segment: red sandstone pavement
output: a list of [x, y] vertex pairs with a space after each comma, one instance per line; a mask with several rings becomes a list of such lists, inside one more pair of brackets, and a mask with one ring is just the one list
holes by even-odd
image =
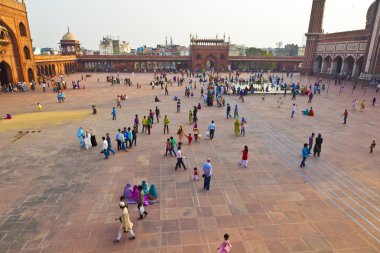
[[[199, 143], [185, 144], [183, 150], [188, 168], [199, 166], [210, 156], [212, 160], [214, 171], [210, 192], [202, 191], [202, 181], [196, 182], [191, 181], [191, 171], [173, 171], [175, 159], [163, 156], [166, 137], [162, 124], [154, 125], [152, 135], [138, 134], [138, 146], [126, 153], [118, 153], [105, 162], [97, 147], [87, 151], [79, 149], [75, 131], [80, 125], [85, 129], [96, 128], [98, 143], [105, 132], [110, 132], [113, 138], [116, 128], [132, 126], [134, 114], [145, 115], [158, 104], [163, 115], [167, 114], [171, 123], [171, 133], [174, 135], [179, 124], [183, 124], [188, 133], [192, 128], [188, 125], [188, 110], [199, 101], [199, 84], [195, 99], [182, 98], [182, 112], [177, 114], [171, 97], [175, 94], [183, 97], [183, 88], [169, 87], [170, 97], [164, 97], [161, 89], [152, 90], [146, 85], [152, 78], [152, 74], [136, 74], [131, 81], [145, 84], [142, 90], [121, 85], [110, 86], [104, 82], [105, 76], [97, 74], [86, 81], [86, 90], [66, 90], [66, 103], [59, 104], [52, 92], [0, 94], [0, 114], [36, 112], [36, 102], [42, 102], [45, 111], [90, 110], [93, 103], [98, 106], [98, 116], [91, 115], [79, 122], [68, 122], [51, 128], [29, 129], [27, 125], [23, 131], [41, 130], [41, 133], [30, 133], [12, 143], [17, 131], [1, 132], [0, 174], [0, 252], [197, 252], [215, 252], [225, 233], [229, 233], [234, 252], [380, 252], [380, 171], [380, 147], [376, 148], [374, 154], [369, 154], [368, 146], [373, 138], [379, 139], [379, 107], [369, 108], [369, 102], [375, 94], [374, 89], [367, 89], [365, 97], [360, 87], [352, 96], [350, 83], [346, 83], [346, 90], [339, 96], [337, 86], [330, 84], [329, 94], [316, 95], [312, 105], [316, 112], [315, 118], [301, 116], [299, 111], [307, 107], [307, 97], [297, 97], [298, 111], [294, 120], [290, 119], [291, 97], [286, 97], [281, 108], [277, 108], [277, 96], [267, 96], [264, 102], [259, 96], [247, 97], [244, 105], [234, 97], [225, 98], [233, 106], [238, 102], [241, 115], [248, 120], [246, 137], [235, 137], [233, 133], [233, 120], [225, 120], [225, 108], [208, 108], [203, 106], [199, 113], [200, 128], [203, 135], [210, 120], [216, 120], [216, 138], [212, 141], [204, 139]], [[120, 225], [113, 218], [119, 215], [118, 199], [127, 181], [136, 184], [144, 180], [158, 187], [161, 202], [147, 208], [149, 215], [142, 221], [137, 221], [137, 208], [130, 205], [131, 218], [137, 239], [130, 242], [124, 237], [118, 245], [111, 244]], [[324, 138], [322, 155], [320, 159], [309, 158], [305, 170], [299, 169], [301, 147], [311, 132], [322, 133]], [[116, 94], [128, 94], [129, 99], [118, 112], [118, 121], [112, 121], [110, 113]], [[243, 145], [249, 145], [249, 169], [239, 168], [238, 163]], [[351, 111], [351, 102], [354, 97], [368, 100], [365, 112]], [[349, 109], [348, 125], [343, 125], [340, 116], [345, 108]], [[160, 96], [161, 103], [153, 103], [154, 95]], [[67, 78], [77, 79], [79, 74]], [[102, 82], [96, 83], [99, 76]]]

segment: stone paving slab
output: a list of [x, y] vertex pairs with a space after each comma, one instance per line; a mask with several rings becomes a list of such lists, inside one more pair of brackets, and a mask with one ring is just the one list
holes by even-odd
[[[351, 83], [346, 83], [346, 89], [340, 96], [338, 86], [330, 85], [329, 94], [315, 95], [312, 105], [316, 112], [315, 118], [301, 116], [300, 111], [308, 107], [307, 97], [297, 96], [298, 111], [294, 119], [290, 120], [291, 97], [286, 97], [281, 108], [277, 106], [278, 95], [266, 96], [265, 102], [258, 96], [247, 97], [243, 104], [235, 97], [229, 96], [225, 99], [233, 106], [238, 102], [240, 115], [248, 120], [246, 137], [235, 137], [233, 133], [233, 120], [225, 120], [225, 108], [210, 108], [203, 106], [199, 113], [199, 127], [203, 136], [201, 142], [183, 146], [183, 153], [190, 158], [185, 161], [189, 169], [174, 171], [175, 159], [164, 156], [165, 141], [170, 135], [164, 135], [162, 123], [154, 124], [151, 135], [139, 134], [137, 147], [133, 147], [128, 153], [118, 153], [105, 162], [98, 147], [88, 150], [80, 150], [76, 138], [76, 130], [80, 125], [85, 129], [92, 127], [96, 130], [98, 143], [106, 131], [113, 137], [117, 128], [132, 126], [134, 114], [144, 115], [159, 105], [162, 115], [167, 114], [171, 123], [169, 132], [175, 136], [178, 125], [182, 124], [188, 133], [193, 128], [188, 122], [188, 111], [199, 102], [199, 83], [195, 98], [182, 98], [181, 113], [177, 114], [171, 96], [184, 94], [183, 87], [169, 87], [170, 96], [165, 97], [161, 89], [152, 90], [147, 84], [152, 78], [152, 74], [136, 74], [131, 81], [143, 84], [142, 90], [121, 85], [112, 86], [106, 83], [104, 74], [97, 74], [86, 80], [86, 90], [66, 90], [66, 103], [58, 104], [53, 92], [42, 93], [40, 86], [35, 93], [0, 94], [0, 114], [35, 113], [37, 101], [41, 103], [46, 111], [59, 113], [70, 110], [91, 110], [91, 104], [97, 104], [98, 114], [87, 116], [78, 123], [68, 121], [63, 124], [30, 129], [27, 125], [20, 129], [1, 133], [0, 154], [0, 252], [184, 252], [215, 252], [225, 233], [229, 233], [234, 252], [380, 252], [379, 214], [380, 188], [380, 160], [377, 148], [372, 156], [367, 151], [372, 139], [377, 137], [380, 124], [378, 107], [372, 108], [368, 104], [376, 92], [372, 89], [367, 89], [366, 95], [359, 89], [352, 95], [349, 89]], [[136, 184], [144, 180], [159, 187], [160, 202], [146, 208], [150, 214], [142, 221], [137, 221], [137, 208], [131, 204], [130, 213], [137, 239], [133, 241], [122, 240], [118, 245], [111, 244], [119, 228], [113, 217], [119, 216], [118, 199], [127, 181]], [[307, 141], [311, 132], [322, 133], [324, 138], [322, 155], [320, 159], [309, 158], [305, 170], [298, 169], [302, 144]], [[200, 170], [203, 162], [210, 156], [215, 169], [209, 193], [202, 190], [202, 181], [194, 182], [191, 178], [192, 168], [197, 165]], [[345, 109], [350, 109], [353, 97], [367, 100], [367, 107], [364, 113], [349, 110], [348, 125], [343, 126], [340, 116]], [[126, 94], [129, 98], [118, 111], [117, 121], [112, 121], [110, 115], [117, 94]], [[204, 137], [207, 126], [212, 118], [217, 124], [216, 138], [212, 142]], [[249, 146], [249, 167], [245, 170], [238, 165], [244, 144]], [[13, 142], [19, 131], [30, 132]], [[70, 81], [80, 78], [78, 74], [66, 78]], [[162, 103], [152, 102], [157, 94]]]

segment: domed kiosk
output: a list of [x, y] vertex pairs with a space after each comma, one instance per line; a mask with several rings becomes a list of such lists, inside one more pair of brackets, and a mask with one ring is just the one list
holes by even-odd
[[69, 27], [68, 30], [66, 34], [64, 34], [60, 42], [60, 44], [61, 50], [63, 55], [75, 55], [79, 53], [80, 51], [80, 42], [74, 34], [70, 32]]

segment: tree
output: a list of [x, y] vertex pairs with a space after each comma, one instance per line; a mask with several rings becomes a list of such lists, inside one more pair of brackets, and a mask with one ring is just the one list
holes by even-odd
[[271, 56], [273, 55], [272, 52], [258, 48], [252, 47], [248, 47], [250, 48], [246, 48], [246, 55], [249, 56]]

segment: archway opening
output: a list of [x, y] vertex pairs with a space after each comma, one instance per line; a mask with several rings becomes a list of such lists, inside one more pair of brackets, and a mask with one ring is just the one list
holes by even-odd
[[28, 47], [26, 46], [25, 45], [24, 50], [25, 59], [29, 60], [30, 59], [31, 59], [30, 51]]
[[28, 78], [29, 82], [35, 81], [34, 80], [34, 73], [32, 69], [30, 67], [28, 70]]
[[317, 73], [321, 72], [323, 59], [322, 56], [318, 56], [315, 61], [314, 64], [313, 72]]
[[343, 64], [343, 60], [341, 56], [337, 56], [334, 60], [333, 67], [333, 72], [331, 72], [335, 75], [340, 75], [340, 74], [342, 70]]
[[348, 76], [352, 76], [353, 72], [354, 64], [355, 64], [355, 60], [352, 56], [348, 56], [345, 60], [344, 63], [344, 67], [343, 74]]
[[329, 73], [331, 70], [332, 64], [332, 60], [331, 56], [327, 56], [323, 61], [322, 67], [323, 65], [322, 72], [325, 73]]
[[21, 22], [19, 24], [20, 35], [24, 37], [27, 37], [27, 34], [25, 25]]
[[13, 83], [13, 81], [11, 69], [9, 65], [5, 62], [3, 60], [0, 64], [0, 83], [3, 84]]
[[356, 62], [356, 68], [353, 74], [354, 77], [359, 77], [363, 69], [364, 60], [364, 56], [361, 56]]

